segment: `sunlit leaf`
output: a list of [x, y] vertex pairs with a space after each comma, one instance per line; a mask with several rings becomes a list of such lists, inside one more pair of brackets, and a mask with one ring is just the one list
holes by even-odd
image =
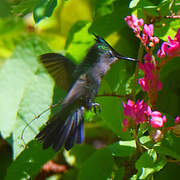
[[166, 163], [166, 159], [163, 155], [161, 156], [157, 156], [157, 154], [155, 150], [151, 149], [148, 150], [142, 155], [141, 156], [137, 161], [136, 164], [136, 168], [138, 171], [137, 176], [138, 174], [138, 179], [144, 179], [146, 178], [151, 174], [155, 172], [159, 171], [164, 167]]
[[35, 7], [39, 1], [40, 0], [22, 0], [24, 1], [19, 1], [19, 3], [13, 6], [13, 12], [18, 15], [26, 15], [28, 13], [32, 12]]
[[[39, 55], [44, 52], [48, 50], [48, 47], [39, 40], [35, 38], [29, 38], [18, 46], [14, 52], [12, 58], [6, 61], [0, 72], [0, 93], [1, 103], [0, 114], [1, 118], [0, 123], [0, 127], [3, 137], [11, 136], [14, 148], [14, 158], [19, 154], [22, 149], [22, 140], [20, 140], [20, 136], [24, 127], [34, 116], [38, 114], [45, 109], [51, 104], [52, 91], [52, 87], [53, 83], [49, 76], [47, 76], [45, 72], [43, 73], [42, 69], [37, 60]], [[32, 139], [37, 131], [37, 128], [41, 126], [41, 122], [39, 122], [35, 129], [35, 130], [31, 129], [28, 135], [28, 141], [32, 140]]]
[[137, 6], [137, 4], [141, 1], [139, 0], [132, 0], [129, 5], [129, 8], [133, 8]]
[[125, 157], [133, 155], [136, 151], [136, 145], [134, 140], [130, 140], [132, 141], [120, 141], [114, 144], [108, 146], [108, 148], [112, 153], [113, 156]]
[[38, 22], [46, 17], [50, 17], [52, 15], [53, 11], [57, 4], [57, 0], [40, 0], [38, 4], [36, 6], [33, 12], [34, 16], [35, 23], [36, 22]]
[[83, 57], [85, 57], [86, 53], [89, 48], [94, 42], [93, 35], [91, 34], [89, 34], [88, 30], [91, 24], [90, 22], [86, 21], [79, 21], [73, 26], [69, 33], [68, 38], [66, 44], [66, 52], [67, 56], [68, 56], [76, 62], [78, 62], [82, 61]]
[[[47, 74], [39, 63], [38, 60], [39, 55], [48, 51], [50, 51], [46, 44], [37, 38], [33, 37], [32, 38], [28, 38], [18, 46], [16, 48], [11, 59], [5, 62], [0, 72], [0, 94], [1, 102], [0, 115], [0, 129], [3, 137], [7, 137], [13, 148], [14, 157], [14, 161], [8, 170], [7, 175], [8, 173], [7, 179], [21, 179], [35, 176], [38, 172], [40, 168], [45, 162], [51, 158], [54, 153], [50, 148], [48, 151], [43, 151], [41, 145], [34, 141], [33, 140], [38, 131], [38, 128], [48, 119], [49, 112], [45, 114], [40, 118], [35, 121], [34, 124], [28, 125], [23, 135], [24, 142], [29, 144], [27, 144], [28, 150], [24, 146], [21, 137], [23, 130], [28, 123], [37, 115], [47, 108], [52, 102], [52, 95], [53, 81]], [[41, 156], [38, 152], [39, 152], [42, 151]], [[21, 168], [18, 167], [23, 167], [23, 171]], [[16, 172], [19, 175], [15, 175]]]

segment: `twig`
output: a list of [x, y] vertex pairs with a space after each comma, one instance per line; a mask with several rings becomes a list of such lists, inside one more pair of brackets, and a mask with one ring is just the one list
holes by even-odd
[[104, 94], [97, 95], [97, 97], [106, 97], [104, 96], [110, 97], [114, 97], [127, 99], [131, 98], [131, 95], [130, 94], [126, 95], [122, 95], [113, 93], [109, 94], [108, 93], [104, 93]]
[[21, 136], [21, 140], [23, 141], [23, 145], [26, 149], [26, 144], [24, 138], [23, 139], [24, 133], [26, 129], [31, 123], [37, 119], [38, 119], [45, 113], [51, 109], [59, 105], [59, 103], [60, 105], [62, 101], [59, 101], [57, 104], [51, 105], [46, 109], [36, 116], [35, 115], [35, 119], [34, 117], [30, 122], [29, 121], [27, 125], [26, 123], [26, 125], [22, 131]]

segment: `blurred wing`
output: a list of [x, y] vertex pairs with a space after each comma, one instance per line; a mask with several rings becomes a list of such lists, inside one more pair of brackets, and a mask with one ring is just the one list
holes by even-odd
[[79, 79], [77, 80], [69, 91], [63, 102], [63, 106], [67, 106], [71, 104], [77, 105], [78, 103], [82, 104], [79, 102], [89, 94], [88, 92], [89, 90], [88, 86], [88, 82], [86, 74], [82, 74], [84, 75], [81, 75]]
[[54, 79], [57, 85], [61, 87], [61, 88], [68, 91], [72, 84], [71, 85], [72, 78], [72, 74], [76, 66], [75, 64], [65, 57], [59, 54], [55, 53], [48, 53], [40, 56], [40, 59], [43, 65], [51, 75]]

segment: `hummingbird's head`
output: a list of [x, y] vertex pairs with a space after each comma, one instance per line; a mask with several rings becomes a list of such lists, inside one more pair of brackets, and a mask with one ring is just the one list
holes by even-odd
[[129, 58], [130, 57], [125, 57], [121, 55], [116, 51], [102, 38], [94, 34], [94, 35], [96, 38], [96, 46], [98, 50], [98, 53], [100, 53], [102, 58], [100, 59], [103, 61], [105, 62], [103, 63], [108, 63], [110, 65], [114, 63], [116, 61], [120, 59], [122, 59], [130, 61], [138, 61], [137, 59]]

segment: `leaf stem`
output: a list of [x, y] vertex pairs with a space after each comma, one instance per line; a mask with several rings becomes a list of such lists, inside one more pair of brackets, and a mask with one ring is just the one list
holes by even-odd
[[138, 137], [137, 134], [137, 128], [133, 129], [133, 136], [135, 140], [136, 144], [136, 149], [139, 156], [139, 153], [143, 153], [144, 152], [144, 148], [142, 147], [141, 142], [140, 142]]

